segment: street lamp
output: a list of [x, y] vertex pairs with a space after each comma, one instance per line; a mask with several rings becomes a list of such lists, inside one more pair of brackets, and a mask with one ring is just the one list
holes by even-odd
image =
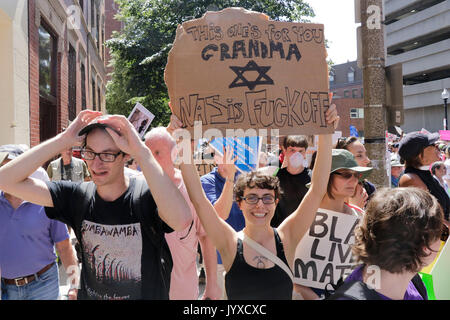
[[444, 101], [445, 118], [444, 119], [444, 130], [447, 130], [448, 126], [447, 117], [447, 101], [449, 97], [449, 93], [445, 87], [442, 93], [441, 92], [441, 97]]

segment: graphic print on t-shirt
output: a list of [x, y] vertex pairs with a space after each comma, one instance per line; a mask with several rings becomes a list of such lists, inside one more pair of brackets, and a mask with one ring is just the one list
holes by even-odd
[[134, 299], [141, 299], [141, 267], [142, 245], [141, 229], [139, 223], [124, 225], [103, 225], [84, 220], [81, 229], [83, 245], [84, 265], [86, 278], [86, 294], [93, 299], [111, 300]]

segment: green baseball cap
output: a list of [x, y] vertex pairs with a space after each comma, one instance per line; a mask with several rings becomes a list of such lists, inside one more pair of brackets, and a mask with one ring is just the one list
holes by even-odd
[[[374, 168], [368, 167], [362, 167], [358, 165], [352, 153], [345, 149], [332, 149], [332, 162], [330, 174], [340, 169], [347, 169], [358, 172], [362, 173], [361, 179], [365, 179], [369, 176], [373, 169]], [[305, 187], [310, 187], [311, 183], [307, 183]]]
[[366, 178], [371, 172], [374, 169], [370, 167], [362, 167], [358, 165], [352, 153], [345, 149], [332, 149], [332, 164], [330, 174], [340, 169], [347, 169], [358, 172], [362, 173], [362, 179]]

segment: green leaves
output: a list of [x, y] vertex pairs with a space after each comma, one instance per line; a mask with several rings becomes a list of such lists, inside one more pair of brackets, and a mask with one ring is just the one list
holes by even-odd
[[151, 126], [167, 125], [170, 117], [170, 110], [167, 103], [169, 99], [164, 80], [164, 71], [167, 60], [167, 56], [175, 37], [177, 26], [186, 21], [203, 16], [206, 11], [221, 10], [228, 7], [241, 7], [251, 10], [265, 13], [273, 20], [304, 21], [308, 17], [315, 16], [312, 8], [302, 0], [220, 0], [114, 0], [119, 5], [120, 11], [116, 16], [123, 24], [123, 30], [113, 34], [113, 38], [106, 42], [107, 47], [110, 48], [114, 70], [112, 74], [112, 78], [107, 87], [106, 103], [108, 112], [128, 116], [136, 102], [140, 102], [156, 116]]

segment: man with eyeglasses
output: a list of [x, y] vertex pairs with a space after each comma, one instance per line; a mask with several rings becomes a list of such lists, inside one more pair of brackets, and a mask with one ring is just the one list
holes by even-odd
[[[160, 268], [161, 260], [150, 233], [150, 229], [165, 244], [164, 233], [185, 229], [192, 222], [190, 211], [184, 198], [155, 160], [151, 152], [145, 145], [130, 122], [123, 116], [100, 117], [102, 113], [84, 109], [65, 131], [33, 148], [0, 169], [0, 189], [33, 203], [44, 206], [48, 217], [62, 221], [73, 228], [82, 247], [81, 287], [78, 293], [78, 299], [113, 299], [117, 300], [130, 299], [168, 299], [168, 288], [164, 284], [164, 276]], [[92, 182], [78, 183], [63, 181], [45, 183], [28, 177], [36, 168], [59, 152], [78, 143], [83, 143], [82, 155], [86, 161], [92, 177]], [[136, 179], [127, 178], [124, 174], [124, 164], [132, 157], [139, 162], [148, 187], [137, 196], [134, 189], [138, 184]], [[95, 188], [95, 196], [86, 200], [82, 187]], [[77, 210], [80, 202], [89, 202], [85, 213]], [[141, 216], [133, 210], [138, 205], [146, 209]], [[171, 201], [166, 201], [169, 194]]]

